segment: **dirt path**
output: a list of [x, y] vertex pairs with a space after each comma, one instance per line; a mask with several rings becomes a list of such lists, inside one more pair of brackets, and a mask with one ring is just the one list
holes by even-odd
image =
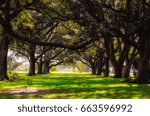
[[13, 88], [15, 89], [11, 89], [7, 90], [9, 89], [5, 90], [0, 90], [0, 93], [5, 93], [14, 94], [27, 93], [28, 94], [33, 93], [37, 93], [38, 91], [38, 89], [34, 88]]

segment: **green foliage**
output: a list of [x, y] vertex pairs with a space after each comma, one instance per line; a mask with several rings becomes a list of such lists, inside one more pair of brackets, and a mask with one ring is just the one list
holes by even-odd
[[23, 10], [14, 20], [13, 22], [12, 20], [13, 28], [16, 30], [20, 29], [18, 30], [22, 29], [31, 28], [29, 29], [33, 28], [34, 25], [33, 18], [30, 12], [26, 10]]
[[55, 72], [57, 69], [57, 67], [52, 67], [50, 70], [50, 72]]
[[74, 66], [73, 64], [74, 69], [73, 67], [74, 71], [74, 72], [78, 72], [82, 73], [83, 71], [86, 67], [87, 66], [80, 61], [75, 61]]
[[20, 77], [17, 73], [10, 73], [9, 80], [9, 81], [14, 82], [15, 81], [19, 81]]
[[[9, 72], [10, 70], [10, 72], [15, 70], [16, 69], [24, 63], [24, 61], [20, 62], [17, 60], [21, 57], [18, 55], [16, 55], [18, 54], [12, 51], [9, 51], [10, 54], [7, 56], [7, 67]], [[11, 52], [12, 52], [12, 53], [11, 54]], [[22, 58], [22, 60], [23, 60], [23, 59]]]

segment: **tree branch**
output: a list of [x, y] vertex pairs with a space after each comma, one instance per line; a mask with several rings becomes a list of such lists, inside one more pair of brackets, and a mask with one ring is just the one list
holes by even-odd
[[7, 30], [7, 34], [8, 33], [13, 37], [21, 41], [27, 42], [35, 45], [49, 46], [54, 47], [66, 48], [68, 49], [77, 50], [85, 47], [91, 43], [97, 40], [98, 40], [98, 38], [94, 38], [83, 42], [78, 44], [77, 46], [75, 42], [73, 46], [73, 44], [71, 45], [67, 43], [62, 43], [48, 42], [43, 41], [39, 40], [41, 38], [35, 36], [32, 40], [30, 37], [16, 33], [17, 32], [14, 32], [11, 26], [11, 25], [6, 22], [4, 22], [5, 26]]

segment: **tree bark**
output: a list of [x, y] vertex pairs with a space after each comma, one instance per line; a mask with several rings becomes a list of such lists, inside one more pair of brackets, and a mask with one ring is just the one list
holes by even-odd
[[37, 74], [43, 74], [42, 69], [43, 65], [42, 58], [42, 56], [37, 64], [38, 68]]
[[97, 68], [97, 75], [101, 75], [102, 73], [102, 66], [99, 65]]
[[30, 76], [34, 76], [35, 74], [35, 59], [33, 58], [31, 58], [29, 62], [29, 71], [28, 75]]
[[142, 83], [140, 84], [149, 83], [150, 78], [149, 80], [150, 77], [150, 74], [148, 73], [150, 73], [148, 69], [149, 69], [149, 61], [146, 60], [142, 58], [140, 62], [138, 71], [138, 75], [135, 81], [137, 83]]
[[91, 70], [92, 68], [92, 75], [96, 74], [96, 66], [92, 66]]
[[122, 78], [122, 65], [121, 67], [117, 66], [116, 68], [116, 66], [114, 67], [115, 73], [114, 78]]
[[150, 40], [149, 40], [145, 42], [145, 48], [144, 55], [141, 55], [139, 66], [138, 70], [138, 74], [136, 80], [137, 83], [149, 83], [150, 81], [150, 65], [149, 67], [150, 63], [149, 65], [150, 57], [150, 51], [149, 53], [150, 49]]
[[49, 61], [45, 61], [44, 64], [43, 70], [43, 74], [48, 74], [49, 72], [50, 67], [49, 66]]
[[37, 64], [38, 68], [37, 74], [43, 74], [42, 69], [42, 65], [43, 64], [39, 63]]
[[123, 73], [123, 77], [128, 78], [126, 77], [130, 77], [130, 73], [131, 67], [130, 62], [127, 58], [126, 63], [125, 67], [124, 65]]
[[109, 65], [110, 55], [109, 44], [110, 40], [109, 42], [110, 37], [108, 36], [107, 38], [107, 35], [104, 39], [104, 43], [106, 50], [106, 55], [107, 55], [105, 59], [105, 66], [104, 77], [108, 77], [109, 75]]
[[97, 75], [101, 75], [103, 71], [104, 62], [103, 61], [103, 57], [99, 56], [99, 58], [97, 62], [96, 69], [97, 67], [97, 73], [96, 71]]
[[104, 73], [104, 77], [108, 77], [109, 75], [109, 57], [105, 58], [105, 66]]
[[[140, 36], [140, 45], [141, 43], [140, 49], [141, 47], [140, 52], [140, 61], [138, 70], [138, 74], [136, 79], [135, 82], [138, 83], [144, 84], [146, 83], [150, 83], [150, 34], [149, 32], [150, 28], [150, 24], [148, 21], [141, 30], [139, 34]], [[144, 47], [142, 46], [144, 43]]]
[[4, 79], [9, 80], [8, 76], [7, 75], [7, 61], [8, 47], [9, 44], [8, 39], [8, 35], [6, 34], [5, 33], [2, 39], [0, 39], [0, 81], [3, 81]]
[[34, 76], [35, 74], [35, 66], [36, 62], [35, 55], [35, 46], [31, 47], [33, 46], [30, 46], [29, 60], [29, 71], [28, 75], [30, 76]]

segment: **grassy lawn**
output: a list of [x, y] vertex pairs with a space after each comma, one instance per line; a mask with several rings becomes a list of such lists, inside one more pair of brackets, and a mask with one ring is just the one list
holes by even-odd
[[101, 76], [94, 76], [88, 73], [50, 73], [52, 74], [43, 75], [39, 75], [31, 77], [24, 74], [19, 74], [21, 77], [21, 79], [17, 81], [13, 82], [0, 82], [0, 97], [1, 99], [5, 98], [9, 98], [11, 99], [15, 98], [19, 99], [28, 98], [28, 99], [35, 98], [42, 98], [46, 99], [50, 98], [51, 99], [67, 99], [67, 98], [71, 99], [82, 98], [86, 99], [88, 98], [99, 99], [103, 98], [114, 99], [120, 99], [118, 98], [124, 99], [128, 98], [133, 99], [138, 98], [136, 99], [142, 98], [142, 99], [146, 98], [146, 99], [150, 98], [150, 84], [141, 85], [133, 84], [128, 84], [124, 82], [123, 83], [123, 79], [116, 79], [109, 77], [110, 78], [105, 78]]

